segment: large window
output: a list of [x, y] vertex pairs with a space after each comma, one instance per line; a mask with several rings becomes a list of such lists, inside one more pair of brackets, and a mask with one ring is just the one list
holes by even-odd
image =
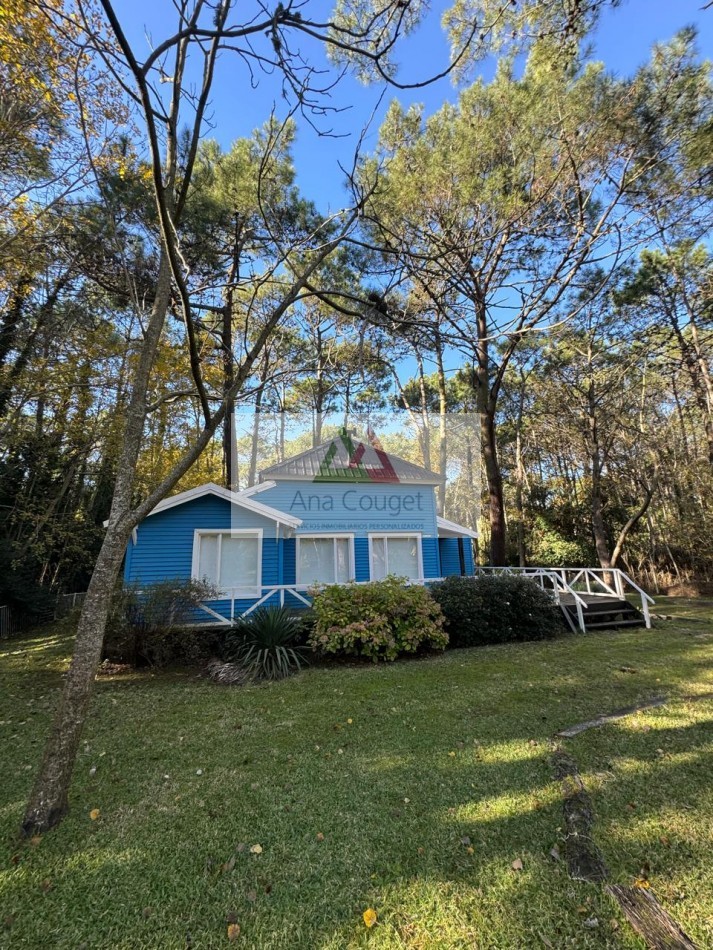
[[254, 595], [259, 592], [261, 581], [261, 556], [262, 532], [253, 530], [213, 531], [196, 530], [195, 534], [193, 560], [193, 578], [204, 580], [218, 588], [223, 594], [234, 597], [240, 594], [249, 594]]
[[370, 535], [370, 557], [371, 567], [370, 576], [372, 580], [380, 580], [391, 574], [412, 579], [420, 579], [422, 575], [421, 542], [421, 535], [406, 535], [393, 534], [389, 535]]
[[320, 584], [347, 583], [354, 579], [353, 554], [353, 535], [327, 536], [302, 536], [297, 537], [297, 584]]

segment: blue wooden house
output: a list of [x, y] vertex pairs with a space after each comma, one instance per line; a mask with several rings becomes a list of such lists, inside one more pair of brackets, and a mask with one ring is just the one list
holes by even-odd
[[220, 591], [220, 598], [202, 604], [200, 620], [210, 624], [226, 624], [262, 605], [304, 606], [310, 603], [308, 591], [316, 585], [370, 581], [394, 574], [420, 584], [448, 575], [473, 574], [473, 542], [477, 532], [437, 516], [435, 488], [441, 483], [440, 475], [384, 451], [379, 446], [359, 442], [343, 431], [338, 437], [262, 471], [258, 485], [237, 493], [210, 483], [163, 500], [135, 530], [125, 556], [124, 581], [141, 586], [168, 580], [204, 579]]

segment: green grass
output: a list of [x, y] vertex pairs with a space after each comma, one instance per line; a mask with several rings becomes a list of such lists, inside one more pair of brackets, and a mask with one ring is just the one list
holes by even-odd
[[[710, 611], [681, 606], [678, 619], [653, 629], [600, 633], [544, 643], [474, 649], [386, 666], [313, 669], [276, 684], [233, 689], [217, 687], [190, 674], [138, 675], [99, 681], [72, 788], [70, 815], [58, 829], [34, 842], [19, 843], [16, 834], [71, 648], [68, 634], [0, 643], [0, 947], [205, 948], [228, 946], [227, 921], [241, 925], [237, 946], [257, 948], [424, 948], [643, 947], [599, 887], [571, 882], [563, 865], [548, 855], [563, 833], [560, 788], [551, 776], [549, 738], [557, 729], [661, 692], [678, 697], [713, 689], [713, 625]], [[567, 743], [593, 793], [597, 814], [596, 835], [616, 880], [631, 884], [644, 870], [662, 903], [703, 947], [713, 945], [713, 876], [710, 872], [713, 824], [711, 777], [713, 701], [677, 702], [582, 735]], [[368, 931], [361, 919], [366, 907], [376, 908], [379, 923]]]

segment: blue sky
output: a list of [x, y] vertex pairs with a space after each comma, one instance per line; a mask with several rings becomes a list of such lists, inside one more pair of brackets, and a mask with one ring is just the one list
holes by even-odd
[[[427, 113], [435, 111], [444, 100], [456, 98], [457, 92], [448, 78], [414, 92], [387, 90], [375, 85], [367, 87], [350, 77], [345, 77], [332, 95], [332, 104], [346, 111], [315, 121], [322, 130], [332, 129], [343, 138], [321, 136], [301, 118], [294, 153], [300, 189], [324, 211], [341, 207], [346, 199], [339, 163], [350, 168], [359, 136], [383, 96], [364, 142], [367, 149], [374, 147], [381, 118], [393, 97], [405, 104], [422, 101]], [[699, 47], [703, 55], [713, 58], [713, 10], [701, 11], [703, 0], [624, 0], [618, 9], [606, 10], [593, 40], [595, 58], [603, 60], [611, 71], [626, 76], [647, 59], [651, 45], [668, 38], [685, 25], [695, 25], [699, 33]], [[214, 130], [209, 134], [227, 148], [233, 139], [246, 135], [268, 118], [274, 103], [279, 115], [287, 111], [275, 78], [263, 77], [257, 89], [251, 89], [247, 70], [226, 52], [217, 73], [212, 100]], [[399, 79], [407, 83], [439, 72], [448, 61], [448, 45], [440, 27], [441, 12], [449, 5], [441, 0], [435, 0], [433, 10], [418, 32], [401, 45]], [[116, 0], [115, 9], [140, 58], [147, 49], [146, 30], [156, 43], [174, 30], [175, 12], [170, 0]], [[319, 49], [308, 50], [314, 64], [328, 69], [327, 59]], [[492, 73], [492, 63], [484, 63], [482, 73], [487, 79]]]

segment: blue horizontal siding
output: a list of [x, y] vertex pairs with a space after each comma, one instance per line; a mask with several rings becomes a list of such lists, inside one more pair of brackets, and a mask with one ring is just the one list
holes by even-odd
[[424, 578], [436, 578], [441, 576], [439, 558], [438, 541], [437, 537], [423, 537], [422, 543], [423, 574]]
[[[196, 529], [213, 530], [239, 528], [263, 528], [262, 561], [262, 586], [281, 585], [279, 547], [286, 542], [275, 538], [276, 524], [265, 517], [229, 504], [227, 500], [208, 495], [148, 517], [137, 528], [137, 543], [129, 542], [125, 559], [124, 576], [126, 583], [145, 585], [173, 580], [184, 581], [191, 578], [194, 537]], [[230, 600], [210, 601], [210, 608], [229, 620], [230, 614]], [[236, 616], [256, 602], [257, 598], [235, 601]], [[194, 619], [198, 623], [210, 623], [216, 620], [204, 611], [198, 610]]]
[[473, 541], [468, 538], [464, 538], [463, 540], [465, 567], [465, 571], [467, 575], [472, 575], [474, 571]]
[[296, 584], [296, 543], [294, 538], [283, 540], [283, 584]]
[[461, 569], [459, 547], [459, 542], [457, 538], [441, 538], [439, 541], [439, 549], [441, 560], [441, 576], [461, 575]]
[[370, 577], [369, 550], [368, 537], [356, 537], [354, 541], [355, 569], [355, 579], [357, 582], [368, 581]]
[[301, 519], [303, 523], [295, 533], [328, 532], [349, 532], [366, 538], [369, 532], [414, 531], [433, 536], [437, 535], [435, 494], [433, 486], [426, 485], [362, 483], [333, 483], [285, 480], [259, 493], [255, 500]]

